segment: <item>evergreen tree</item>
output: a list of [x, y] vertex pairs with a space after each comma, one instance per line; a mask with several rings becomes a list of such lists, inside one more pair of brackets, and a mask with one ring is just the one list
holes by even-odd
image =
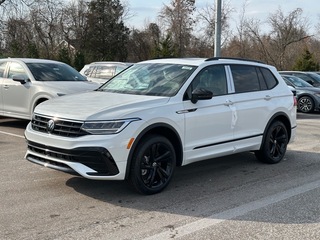
[[77, 52], [74, 59], [74, 66], [77, 71], [80, 71], [83, 67], [85, 64], [85, 57], [83, 53], [79, 52]]
[[166, 58], [175, 57], [177, 56], [176, 51], [176, 49], [172, 40], [172, 38], [170, 34], [167, 34], [166, 38], [162, 41], [160, 41], [154, 52], [152, 54], [154, 58]]
[[27, 47], [27, 57], [34, 58], [39, 58], [39, 53], [37, 47], [35, 43], [29, 43]]
[[314, 60], [313, 56], [308, 49], [306, 49], [303, 55], [302, 54], [300, 58], [298, 58], [293, 68], [293, 70], [300, 71], [318, 71], [319, 69], [319, 63], [318, 63]]
[[58, 55], [58, 60], [65, 63], [69, 65], [71, 65], [71, 59], [69, 55], [69, 52], [67, 48], [64, 47], [60, 49]]
[[124, 9], [119, 0], [94, 0], [89, 3], [89, 11], [87, 16], [88, 30], [87, 41], [90, 54], [89, 58], [92, 61], [103, 61], [110, 60], [125, 61], [127, 57], [127, 50], [126, 45], [129, 39], [129, 29], [125, 26], [122, 18], [124, 13]]

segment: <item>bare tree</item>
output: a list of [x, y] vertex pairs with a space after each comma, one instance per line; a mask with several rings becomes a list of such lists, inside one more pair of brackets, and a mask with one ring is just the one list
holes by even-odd
[[50, 0], [37, 0], [35, 4], [31, 8], [30, 16], [33, 26], [34, 33], [38, 39], [38, 43], [44, 50], [43, 55], [47, 58], [54, 58], [55, 55], [58, 49], [57, 48], [63, 39], [64, 40], [61, 29], [61, 23], [63, 10], [64, 6], [62, 1]]
[[20, 7], [22, 5], [31, 6], [33, 2], [33, 0], [0, 0], [0, 6], [6, 7], [5, 6], [5, 5], [8, 6], [16, 7]]
[[[239, 21], [235, 28], [235, 33], [230, 42], [228, 42], [228, 45], [227, 49], [229, 50], [228, 53], [229, 56], [245, 58], [248, 58], [251, 54], [251, 58], [252, 56], [251, 51], [250, 51], [252, 44], [250, 44], [250, 40], [247, 32], [246, 25], [247, 20], [246, 15], [246, 9], [248, 5], [248, 0], [244, 0], [246, 1], [243, 3], [239, 17]], [[255, 23], [259, 25], [259, 21]]]
[[31, 7], [34, 2], [34, 0], [0, 0], [0, 10], [2, 18], [0, 21], [6, 19], [10, 17], [12, 17], [13, 13], [16, 14], [18, 13], [20, 16], [22, 12], [23, 12], [30, 7]]
[[136, 29], [132, 29], [131, 32], [129, 42], [130, 49], [128, 49], [130, 62], [131, 61], [136, 62], [149, 59], [151, 56], [152, 46], [151, 48], [150, 33], [146, 30], [148, 29], [144, 30], [141, 31]]
[[292, 60], [293, 56], [290, 56], [289, 47], [302, 42], [311, 36], [307, 34], [308, 27], [308, 23], [307, 19], [302, 17], [303, 9], [298, 8], [288, 13], [288, 15], [285, 15], [280, 8], [274, 13], [270, 15], [266, 23], [271, 26], [271, 31], [268, 33], [261, 33], [261, 25], [260, 21], [255, 19], [247, 20], [245, 22], [246, 31], [251, 40], [258, 48], [260, 54], [259, 59], [263, 60], [274, 65], [281, 70], [286, 68], [290, 65], [292, 65]]
[[[215, 4], [210, 5], [208, 3], [206, 6], [198, 11], [198, 16], [197, 18], [199, 21], [197, 25], [202, 27], [200, 29], [203, 33], [202, 35], [197, 37], [201, 37], [202, 41], [206, 42], [212, 49], [211, 54], [212, 55], [214, 49], [215, 19], [216, 13]], [[229, 19], [232, 12], [234, 11], [230, 6], [229, 2], [223, 2], [221, 18], [222, 28], [222, 37], [221, 35], [222, 42], [222, 46], [227, 42], [229, 37], [230, 37], [231, 32], [230, 31]]]
[[73, 0], [63, 9], [61, 25], [62, 32], [65, 40], [71, 45], [75, 47], [78, 51], [83, 52], [86, 47], [87, 32], [88, 30], [87, 21], [88, 3], [84, 0], [78, 0], [80, 1]]
[[186, 56], [187, 52], [186, 51], [191, 39], [193, 26], [194, 26], [195, 22], [192, 15], [195, 10], [195, 0], [172, 0], [170, 5], [165, 5], [162, 10], [159, 16], [164, 22], [166, 26], [166, 30], [172, 37], [174, 42], [177, 47], [178, 51], [178, 56], [183, 57], [181, 56]]
[[0, 3], [0, 16], [1, 14], [0, 23], [0, 49], [1, 51], [0, 55], [7, 56], [24, 56], [27, 52], [31, 45], [30, 41], [32, 37], [31, 37], [29, 32], [30, 26], [28, 21], [28, 17], [29, 7], [32, 5], [33, 1], [29, 0], [17, 1], [19, 0], [2, 0]]
[[276, 57], [278, 61], [274, 63], [281, 69], [283, 69], [285, 65], [287, 50], [289, 46], [295, 43], [300, 42], [310, 37], [307, 33], [308, 27], [308, 23], [307, 19], [302, 17], [303, 10], [300, 8], [295, 9], [286, 16], [279, 7], [277, 12], [271, 15], [268, 19], [269, 24], [271, 25], [272, 29], [270, 36], [271, 41], [270, 42], [272, 54]]

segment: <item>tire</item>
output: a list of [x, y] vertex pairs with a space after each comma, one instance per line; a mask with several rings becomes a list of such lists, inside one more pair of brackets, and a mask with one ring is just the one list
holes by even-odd
[[171, 142], [166, 138], [162, 136], [158, 135], [148, 135], [139, 143], [135, 152], [132, 159], [130, 171], [128, 180], [135, 190], [143, 194], [153, 194], [161, 192], [169, 183], [173, 175], [176, 164], [176, 156], [174, 148]]
[[314, 111], [314, 102], [312, 98], [307, 96], [302, 96], [304, 97], [299, 98], [298, 103], [298, 110], [305, 113], [310, 113]]
[[288, 141], [288, 135], [287, 130], [285, 126], [282, 122], [278, 121], [274, 121], [270, 126], [266, 132], [264, 136], [262, 144], [260, 150], [255, 152], [256, 157], [259, 161], [267, 163], [274, 164], [280, 162], [283, 158], [286, 152]]

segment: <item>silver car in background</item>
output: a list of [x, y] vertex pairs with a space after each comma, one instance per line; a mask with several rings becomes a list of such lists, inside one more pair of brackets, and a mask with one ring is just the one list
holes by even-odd
[[67, 64], [60, 62], [51, 60], [24, 58], [7, 58], [3, 59], [0, 59], [0, 116], [4, 116], [25, 119], [31, 119], [34, 108], [39, 104], [49, 99], [68, 94], [87, 91], [96, 89], [100, 86], [99, 84], [90, 82], [76, 70]]
[[115, 62], [109, 61], [111, 62], [94, 62], [86, 65], [81, 69], [80, 73], [85, 76], [86, 76], [89, 81], [96, 82], [102, 84], [120, 72], [129, 67], [134, 64], [133, 63], [123, 62]]

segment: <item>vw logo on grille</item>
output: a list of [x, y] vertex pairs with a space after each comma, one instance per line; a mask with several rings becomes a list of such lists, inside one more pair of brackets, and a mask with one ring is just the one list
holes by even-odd
[[55, 123], [53, 119], [50, 119], [47, 123], [47, 130], [50, 134], [54, 129], [55, 125]]

